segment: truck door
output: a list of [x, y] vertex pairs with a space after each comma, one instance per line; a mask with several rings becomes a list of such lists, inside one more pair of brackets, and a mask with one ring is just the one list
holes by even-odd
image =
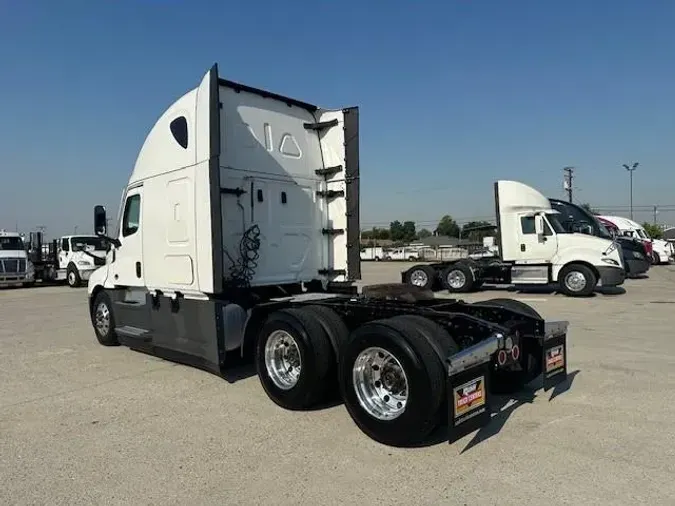
[[522, 215], [520, 218], [520, 235], [519, 239], [520, 247], [520, 258], [524, 264], [549, 264], [557, 250], [557, 239], [551, 227], [545, 218], [541, 216], [542, 230], [538, 231], [536, 223], [537, 219], [534, 215]]
[[69, 238], [65, 237], [61, 238], [60, 245], [58, 253], [58, 268], [63, 269], [67, 268], [69, 261], [70, 247], [70, 243]]
[[115, 256], [115, 260], [111, 265], [113, 281], [115, 285], [123, 287], [144, 287], [145, 283], [143, 275], [142, 250], [142, 198], [143, 190], [142, 186], [128, 190], [125, 201], [121, 224], [118, 238], [121, 244]]
[[140, 339], [147, 342], [152, 339], [152, 329], [149, 298], [147, 289], [145, 285], [142, 242], [143, 226], [143, 186], [129, 189], [126, 194], [119, 231], [118, 238], [121, 244], [114, 253], [114, 260], [110, 265], [113, 282], [118, 288], [124, 289], [112, 291], [113, 307], [117, 333], [127, 338]]

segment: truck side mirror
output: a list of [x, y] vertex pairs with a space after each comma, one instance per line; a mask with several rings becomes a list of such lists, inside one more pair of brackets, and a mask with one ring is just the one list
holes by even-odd
[[107, 221], [106, 210], [104, 206], [98, 205], [94, 207], [94, 231], [96, 235], [101, 236], [105, 236], [107, 233]]
[[575, 233], [579, 233], [589, 235], [594, 235], [592, 234], [593, 232], [592, 227], [588, 224], [584, 222], [575, 222], [573, 226], [573, 230], [571, 230]]
[[537, 235], [543, 235], [544, 231], [544, 227], [543, 218], [541, 215], [535, 215], [535, 231]]

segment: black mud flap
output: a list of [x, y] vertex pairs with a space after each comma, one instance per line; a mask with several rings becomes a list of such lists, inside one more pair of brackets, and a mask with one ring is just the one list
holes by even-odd
[[490, 362], [492, 354], [503, 345], [501, 335], [496, 335], [490, 338], [462, 351], [448, 359], [448, 441], [452, 443], [472, 432], [488, 424], [491, 418], [489, 379], [490, 375]]
[[566, 343], [567, 331], [569, 323], [565, 321], [554, 321], [545, 323], [545, 330], [543, 346], [543, 387], [546, 392], [567, 379], [567, 350]]

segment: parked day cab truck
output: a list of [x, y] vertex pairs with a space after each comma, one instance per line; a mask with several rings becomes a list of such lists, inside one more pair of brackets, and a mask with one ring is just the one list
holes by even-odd
[[654, 265], [665, 264], [670, 264], [670, 259], [673, 255], [673, 246], [667, 241], [659, 239], [653, 239], [647, 232], [642, 225], [632, 220], [626, 218], [615, 216], [601, 216], [602, 219], [609, 222], [617, 228], [622, 236], [627, 237], [635, 238], [649, 245], [651, 252], [651, 260]]
[[91, 273], [95, 271], [98, 267], [104, 265], [106, 260], [107, 245], [105, 240], [95, 235], [74, 235], [64, 236], [51, 242], [44, 243], [42, 232], [31, 232], [30, 237], [29, 257], [35, 268], [35, 278], [44, 282], [61, 282], [66, 281], [71, 288], [79, 287], [82, 283], [87, 281]]
[[16, 285], [30, 286], [34, 284], [35, 280], [35, 272], [33, 264], [28, 258], [23, 238], [19, 233], [0, 230], [0, 287]]
[[[423, 441], [443, 420], [449, 420], [451, 438], [490, 421], [490, 395], [496, 391], [512, 391], [539, 377], [547, 389], [567, 376], [566, 342], [567, 322], [545, 322], [531, 306], [504, 298], [473, 304], [433, 298], [426, 292], [400, 284], [366, 287], [359, 296], [352, 282], [360, 278], [359, 239], [359, 112], [357, 108], [330, 110], [219, 78], [215, 65], [196, 88], [183, 95], [162, 114], [145, 139], [123, 196], [117, 238], [105, 237], [113, 244], [106, 264], [89, 276], [88, 291], [91, 319], [99, 343], [108, 346], [120, 344], [224, 375], [232, 357], [253, 355], [263, 390], [278, 405], [291, 410], [307, 409], [340, 394], [350, 416], [366, 435], [388, 445], [407, 445]], [[94, 211], [95, 230], [102, 236], [106, 235], [106, 209], [97, 205]]]
[[467, 292], [477, 289], [484, 283], [522, 285], [556, 285], [563, 294], [570, 296], [589, 296], [598, 284], [605, 286], [619, 286], [625, 281], [625, 273], [620, 246], [612, 240], [578, 233], [570, 233], [559, 223], [557, 211], [553, 210], [548, 199], [538, 191], [520, 182], [503, 180], [495, 182], [494, 189], [496, 202], [498, 258], [463, 259], [426, 265], [415, 265], [402, 273], [403, 282], [429, 289], [443, 287], [452, 292]]
[[616, 241], [621, 247], [623, 262], [627, 277], [635, 278], [647, 272], [651, 266], [650, 257], [644, 243], [634, 238], [612, 233], [601, 219], [579, 205], [558, 199], [549, 198], [552, 208], [560, 213], [559, 221], [568, 232], [581, 233]]

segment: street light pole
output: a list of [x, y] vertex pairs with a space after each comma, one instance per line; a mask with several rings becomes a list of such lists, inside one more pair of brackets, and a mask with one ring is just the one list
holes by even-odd
[[630, 182], [630, 219], [633, 220], [633, 173], [639, 165], [639, 162], [635, 162], [631, 165], [623, 164], [623, 167], [629, 172]]

